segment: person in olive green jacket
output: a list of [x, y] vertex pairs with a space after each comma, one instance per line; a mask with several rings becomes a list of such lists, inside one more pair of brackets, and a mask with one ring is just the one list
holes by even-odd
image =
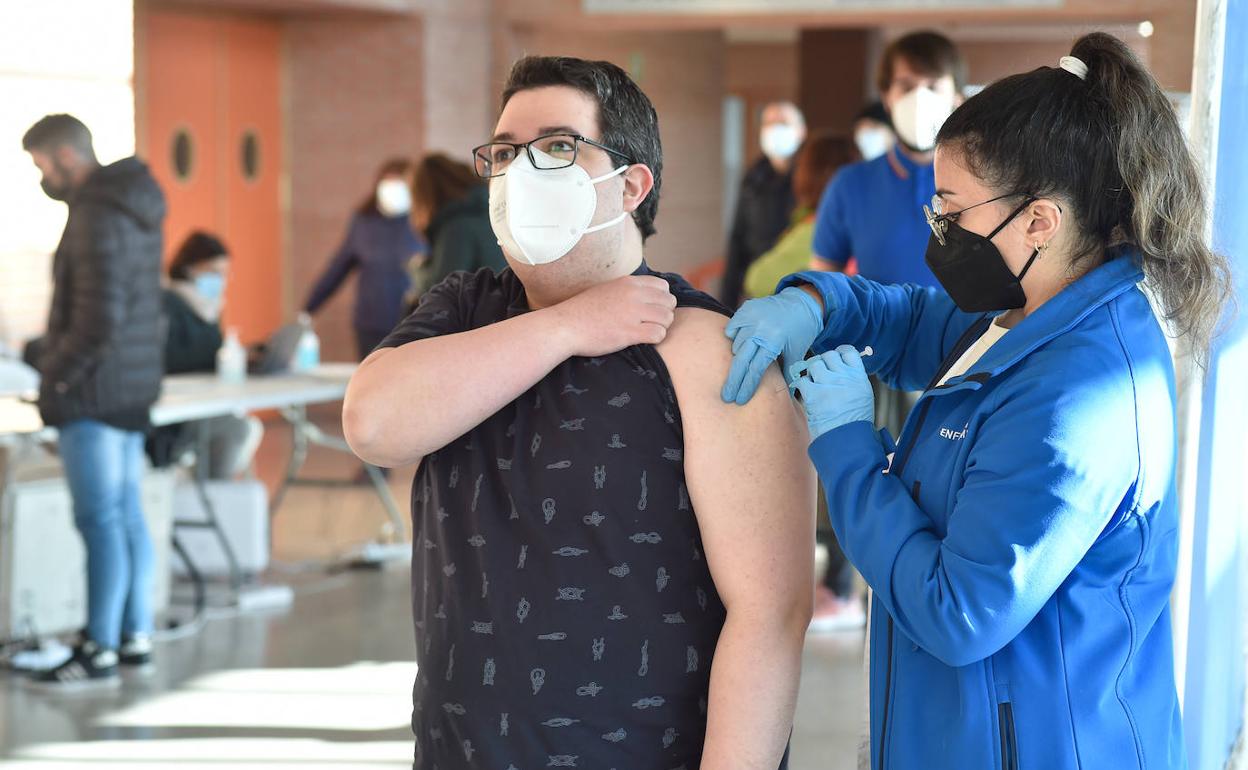
[[751, 298], [771, 295], [779, 281], [786, 276], [808, 268], [813, 251], [812, 245], [815, 223], [815, 212], [822, 192], [839, 167], [858, 160], [856, 147], [851, 139], [828, 133], [820, 133], [809, 138], [798, 152], [793, 175], [793, 185], [796, 203], [790, 226], [781, 236], [774, 247], [758, 258], [747, 271], [745, 285], [747, 295]]
[[429, 247], [428, 259], [412, 266], [412, 287], [407, 297], [409, 308], [414, 306], [422, 294], [456, 271], [476, 271], [486, 266], [500, 273], [507, 265], [490, 222], [488, 188], [469, 165], [456, 161], [441, 153], [434, 153], [425, 156], [415, 167], [412, 182], [412, 221], [415, 228], [425, 234]]

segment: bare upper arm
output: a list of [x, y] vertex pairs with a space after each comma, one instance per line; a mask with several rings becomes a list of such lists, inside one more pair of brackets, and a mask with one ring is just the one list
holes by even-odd
[[719, 393], [731, 361], [730, 343], [723, 333], [727, 318], [704, 309], [680, 309], [665, 341], [658, 348], [671, 376], [682, 416], [686, 480], [716, 587], [728, 608], [782, 609], [790, 605], [785, 599], [808, 603], [812, 584], [816, 486], [814, 468], [806, 455], [808, 436], [805, 421], [774, 364], [766, 373], [756, 396], [745, 406], [723, 403]]

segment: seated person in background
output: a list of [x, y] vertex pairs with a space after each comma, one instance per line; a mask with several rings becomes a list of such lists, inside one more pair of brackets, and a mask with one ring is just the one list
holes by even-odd
[[413, 484], [413, 599], [419, 667], [414, 695], [415, 768], [728, 768], [773, 770], [782, 765], [792, 725], [804, 637], [813, 599], [814, 478], [803, 448], [807, 433], [777, 369], [769, 368], [758, 397], [743, 409], [722, 403], [719, 392], [731, 358], [724, 307], [674, 274], [653, 272], [643, 258], [643, 241], [653, 233], [662, 165], [658, 123], [652, 104], [625, 72], [614, 64], [559, 57], [527, 57], [512, 68], [493, 138], [475, 150], [477, 174], [490, 179], [491, 222], [511, 268], [454, 274], [433, 289], [355, 373], [344, 403], [344, 431], [356, 454], [377, 465], [419, 465]]
[[424, 233], [429, 246], [429, 259], [419, 262], [414, 260], [408, 264], [413, 284], [407, 296], [409, 311], [424, 293], [454, 272], [461, 270], [474, 272], [486, 266], [500, 273], [507, 265], [490, 224], [488, 189], [471, 167], [438, 152], [424, 157], [416, 166], [412, 182], [412, 225]]
[[[163, 293], [163, 304], [168, 326], [165, 348], [166, 374], [215, 371], [217, 353], [223, 343], [220, 321], [229, 271], [230, 257], [224, 244], [212, 235], [196, 230], [183, 242], [168, 268], [169, 282]], [[177, 461], [188, 451], [195, 450], [200, 478], [231, 479], [248, 469], [263, 434], [262, 423], [253, 416], [226, 416], [158, 428], [148, 439], [148, 453], [154, 465], [161, 466]]]
[[824, 188], [839, 168], [858, 159], [853, 145], [848, 139], [828, 133], [820, 133], [808, 139], [797, 154], [793, 174], [793, 188], [796, 204], [789, 227], [773, 247], [758, 258], [746, 271], [745, 288], [749, 298], [770, 296], [781, 279], [793, 273], [807, 269], [812, 258], [816, 208]]

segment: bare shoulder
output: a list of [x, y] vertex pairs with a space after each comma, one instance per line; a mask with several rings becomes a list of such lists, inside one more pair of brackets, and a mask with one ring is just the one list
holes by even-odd
[[783, 414], [786, 422], [796, 411], [777, 366], [773, 364], [766, 373], [755, 397], [744, 407], [723, 403], [720, 394], [732, 361], [731, 342], [724, 332], [729, 319], [722, 314], [698, 308], [679, 308], [666, 338], [657, 348], [670, 374], [687, 428], [690, 420], [707, 420], [745, 426], [761, 421], [771, 421]]
[[724, 335], [727, 317], [699, 309], [679, 309], [659, 352], [669, 371], [680, 410], [684, 441], [685, 479], [715, 583], [730, 612], [751, 606], [773, 606], [777, 595], [801, 596], [800, 586], [810, 586], [816, 486], [812, 466], [806, 456], [807, 427], [775, 364], [770, 367], [754, 397], [744, 406], [724, 402], [720, 395], [732, 361], [731, 341]]
[[701, 308], [685, 307], [675, 309], [675, 318], [663, 342], [656, 347], [671, 369], [673, 364], [703, 367], [716, 362], [727, 366], [731, 360], [731, 344], [724, 332], [729, 318], [719, 313]]

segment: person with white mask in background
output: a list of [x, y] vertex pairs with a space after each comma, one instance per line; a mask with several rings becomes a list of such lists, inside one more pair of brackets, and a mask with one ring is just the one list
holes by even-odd
[[896, 138], [889, 115], [882, 102], [876, 101], [865, 106], [854, 119], [852, 128], [855, 143], [863, 161], [871, 161], [888, 153], [896, 143]]
[[342, 242], [310, 292], [303, 311], [312, 316], [333, 296], [352, 272], [358, 271], [353, 321], [358, 355], [361, 360], [369, 354], [402, 317], [406, 296], [411, 286], [409, 263], [426, 259], [428, 250], [426, 244], [414, 230], [410, 220], [412, 205], [411, 180], [414, 165], [406, 158], [393, 158], [383, 163], [378, 172], [373, 190], [352, 217]]
[[732, 309], [744, 299], [743, 290], [746, 272], [753, 262], [773, 247], [789, 226], [796, 203], [793, 191], [793, 158], [805, 140], [807, 132], [803, 113], [791, 102], [777, 102], [764, 106], [761, 115], [760, 146], [763, 154], [747, 171], [742, 181], [728, 243], [720, 299]]
[[472, 151], [477, 174], [489, 180], [491, 222], [510, 267], [454, 273], [432, 289], [352, 377], [344, 403], [344, 435], [360, 458], [382, 466], [419, 465], [413, 483], [413, 609], [419, 669], [413, 693], [414, 768], [588, 767], [785, 768], [813, 583], [814, 480], [803, 454], [806, 430], [774, 366], [748, 407], [723, 404], [718, 392], [731, 360], [726, 308], [673, 273], [656, 273], [644, 260], [644, 244], [654, 227], [663, 174], [657, 113], [637, 85], [614, 64], [562, 57], [526, 57], [513, 65], [493, 137]]

